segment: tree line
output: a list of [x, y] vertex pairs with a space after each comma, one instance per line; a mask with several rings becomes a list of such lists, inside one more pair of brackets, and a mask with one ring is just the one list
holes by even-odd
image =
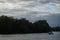
[[52, 27], [52, 31], [60, 31], [60, 26], [55, 26], [57, 27]]
[[12, 17], [4, 16], [0, 16], [0, 34], [19, 34], [32, 33], [45, 33], [53, 30], [51, 28], [49, 25], [46, 20], [42, 20], [36, 21], [33, 23], [28, 20], [24, 19], [26, 18], [16, 19]]

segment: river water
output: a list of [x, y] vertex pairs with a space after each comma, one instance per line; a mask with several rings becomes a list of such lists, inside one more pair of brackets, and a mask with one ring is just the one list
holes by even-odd
[[21, 34], [9, 35], [0, 35], [0, 40], [60, 40], [60, 32], [54, 32], [53, 31], [54, 35], [50, 35], [47, 33], [42, 33], [36, 34], [38, 33], [34, 34]]

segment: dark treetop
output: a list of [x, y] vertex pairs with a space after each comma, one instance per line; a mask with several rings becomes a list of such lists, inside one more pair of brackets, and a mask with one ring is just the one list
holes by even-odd
[[24, 18], [20, 19], [14, 19], [13, 17], [1, 16], [0, 17], [0, 34], [19, 34], [32, 33], [45, 33], [53, 30], [51, 28], [49, 25], [46, 20], [40, 20], [33, 23], [30, 22]]

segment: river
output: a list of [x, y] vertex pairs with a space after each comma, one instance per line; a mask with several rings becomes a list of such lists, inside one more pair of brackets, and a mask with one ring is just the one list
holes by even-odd
[[54, 35], [50, 35], [47, 33], [39, 33], [37, 34], [38, 33], [34, 34], [20, 34], [8, 35], [0, 35], [0, 40], [60, 40], [60, 32], [54, 32], [53, 31]]

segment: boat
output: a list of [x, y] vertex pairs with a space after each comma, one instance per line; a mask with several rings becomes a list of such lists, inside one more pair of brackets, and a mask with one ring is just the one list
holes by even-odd
[[49, 35], [53, 35], [55, 33], [52, 32], [48, 32]]

